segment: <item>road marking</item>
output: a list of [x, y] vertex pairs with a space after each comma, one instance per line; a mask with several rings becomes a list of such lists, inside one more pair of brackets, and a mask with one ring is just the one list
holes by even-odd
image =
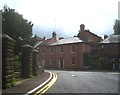
[[44, 82], [43, 83], [32, 90], [28, 92], [25, 94], [23, 95], [29, 95], [33, 93], [37, 90], [41, 88], [43, 86], [48, 82], [49, 82], [52, 77], [52, 73], [51, 72], [47, 72], [50, 73], [50, 77]]
[[41, 89], [33, 95], [40, 95], [44, 93], [51, 87], [52, 87], [52, 85], [56, 82], [57, 78], [57, 74], [53, 73], [53, 77], [51, 81]]

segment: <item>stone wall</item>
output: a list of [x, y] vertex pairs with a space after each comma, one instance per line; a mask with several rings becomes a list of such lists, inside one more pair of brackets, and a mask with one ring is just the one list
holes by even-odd
[[[14, 74], [14, 67], [15, 63], [13, 62], [15, 62], [14, 57], [14, 48], [15, 42], [12, 38], [5, 34], [4, 35], [3, 34], [1, 38], [0, 36], [1, 39], [2, 37], [2, 89], [5, 89], [10, 87], [14, 85], [14, 80], [13, 82]], [[30, 78], [30, 77], [38, 75], [44, 72], [44, 66], [40, 63], [39, 59], [40, 60], [39, 58], [38, 51], [34, 49], [33, 48], [33, 47], [27, 44], [23, 46], [22, 47], [22, 51], [21, 66], [21, 76], [19, 77], [26, 78]]]
[[37, 71], [39, 66], [38, 65], [38, 59], [37, 61], [38, 57], [38, 51], [34, 49], [33, 52], [33, 61], [32, 66], [33, 64], [32, 68], [33, 72], [32, 70], [33, 74], [34, 75], [38, 75], [38, 71]]
[[21, 70], [22, 68], [21, 73], [21, 77], [26, 78], [28, 78], [32, 76], [32, 64], [33, 60], [32, 55], [33, 51], [33, 47], [27, 44], [23, 46], [22, 47], [22, 63], [21, 61], [22, 65], [21, 63], [22, 67]]
[[40, 63], [39, 58], [38, 51], [34, 49], [33, 48], [33, 47], [27, 44], [23, 46], [22, 47], [22, 62], [21, 66], [22, 64], [21, 77], [26, 78], [30, 78], [28, 77], [39, 75], [39, 74], [44, 72], [44, 66]]
[[13, 84], [12, 85], [13, 79], [13, 69], [14, 57], [13, 53], [14, 55], [14, 47], [15, 41], [7, 35], [2, 35], [2, 87], [3, 89], [11, 87]]

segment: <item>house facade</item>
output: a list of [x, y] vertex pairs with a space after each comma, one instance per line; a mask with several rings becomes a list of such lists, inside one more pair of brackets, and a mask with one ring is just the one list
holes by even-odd
[[[49, 68], [62, 69], [82, 70], [85, 69], [85, 61], [86, 63], [85, 56], [86, 54], [90, 54], [93, 48], [93, 45], [96, 45], [99, 41], [100, 37], [94, 34], [89, 31], [89, 32], [85, 30], [86, 31], [83, 31], [84, 29], [81, 24], [80, 30], [77, 36], [76, 37], [72, 37], [66, 38], [60, 37], [59, 40], [56, 40], [56, 34], [54, 31], [52, 34], [52, 38], [48, 39], [44, 39], [43, 41], [38, 42], [35, 46], [35, 47], [39, 52], [40, 59], [42, 63], [44, 63], [45, 68]], [[89, 41], [87, 40], [88, 38], [89, 35], [90, 37]], [[84, 32], [86, 33], [81, 33], [81, 31]]]
[[120, 48], [120, 35], [111, 35], [109, 36], [105, 39], [99, 43], [98, 47], [99, 51], [98, 50], [99, 54], [99, 58], [100, 56], [99, 63], [100, 67], [103, 69], [114, 69], [112, 70], [116, 69], [116, 70], [120, 69], [120, 56], [119, 52]]
[[80, 70], [84, 69], [84, 53], [86, 52], [90, 52], [91, 50], [91, 46], [87, 44], [80, 40], [78, 40], [80, 39], [76, 37], [72, 37], [70, 38], [62, 39], [50, 45], [50, 55], [47, 55], [51, 57], [48, 58], [49, 60], [50, 61], [45, 64], [49, 67], [53, 66], [52, 67], [54, 68], [65, 69], [80, 69]]
[[91, 50], [91, 45], [87, 44], [84, 42], [80, 40], [78, 40], [80, 39], [76, 37], [72, 37], [70, 38], [62, 39], [53, 43], [48, 46], [40, 46], [39, 49], [39, 55], [46, 68], [50, 68], [65, 69], [80, 69], [80, 70], [84, 69], [84, 54], [85, 52], [89, 53]]

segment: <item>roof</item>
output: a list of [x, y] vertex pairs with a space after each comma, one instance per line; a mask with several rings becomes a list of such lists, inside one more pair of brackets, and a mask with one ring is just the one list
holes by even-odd
[[40, 45], [50, 45], [52, 41], [52, 38], [48, 39], [47, 39], [43, 41]]
[[105, 39], [99, 43], [120, 43], [120, 35], [111, 35]]
[[97, 35], [92, 32], [88, 31], [90, 30], [86, 30], [83, 32], [88, 32], [93, 35], [97, 37], [101, 37]]
[[80, 33], [84, 33], [86, 36], [85, 32], [86, 34], [87, 32], [93, 35], [102, 39], [101, 37], [93, 33], [88, 30], [84, 30], [84, 32], [81, 32], [81, 31], [76, 35], [78, 36], [82, 34]]
[[38, 36], [35, 36], [36, 39], [41, 39], [42, 41], [42, 38]]
[[37, 42], [34, 47], [35, 48], [39, 46], [43, 41], [39, 41], [41, 42]]
[[34, 47], [35, 48], [41, 45], [42, 46], [47, 46], [56, 41], [54, 38], [49, 38], [51, 39], [47, 39], [36, 43]]
[[37, 41], [43, 41], [44, 39], [38, 36], [36, 36], [33, 38]]
[[84, 41], [81, 40], [77, 37], [70, 37], [68, 38], [62, 39], [51, 44], [51, 46], [58, 45], [68, 44], [73, 43], [79, 43]]

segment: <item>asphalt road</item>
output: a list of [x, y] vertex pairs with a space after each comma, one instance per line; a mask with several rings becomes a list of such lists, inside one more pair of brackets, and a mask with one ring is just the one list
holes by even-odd
[[56, 82], [46, 93], [118, 93], [118, 72], [99, 72], [77, 71], [66, 71], [52, 70], [48, 70], [52, 72], [57, 73], [58, 77], [57, 81]]

